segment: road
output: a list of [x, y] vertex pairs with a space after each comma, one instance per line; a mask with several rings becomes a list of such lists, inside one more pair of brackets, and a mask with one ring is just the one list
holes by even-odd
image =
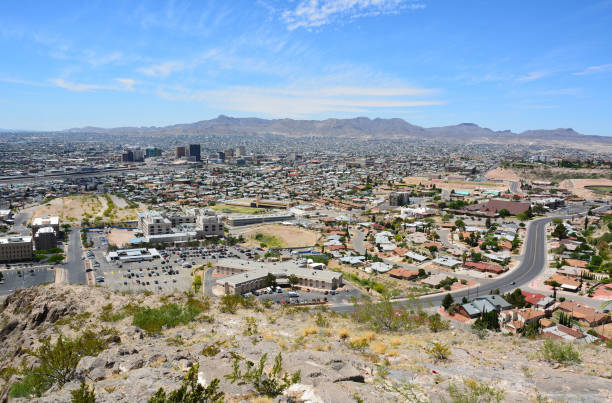
[[[524, 252], [521, 262], [518, 267], [500, 277], [482, 284], [476, 288], [458, 290], [451, 293], [455, 301], [461, 301], [462, 297], [471, 298], [481, 295], [489, 294], [493, 290], [499, 289], [500, 293], [505, 293], [522, 286], [527, 285], [539, 275], [545, 267], [546, 263], [546, 235], [545, 231], [546, 225], [553, 218], [542, 218], [531, 222], [528, 228], [527, 236], [524, 247]], [[440, 306], [443, 299], [446, 293], [439, 293], [437, 294], [423, 296], [419, 298], [420, 303], [425, 307], [430, 306]], [[351, 305], [331, 307], [337, 312], [349, 312], [353, 309]], [[397, 301], [396, 304], [401, 305], [403, 301]]]
[[86, 284], [85, 266], [83, 260], [81, 259], [82, 255], [82, 245], [80, 236], [80, 232], [78, 228], [72, 228], [69, 235], [68, 258], [65, 267], [68, 272], [68, 282], [72, 284]]

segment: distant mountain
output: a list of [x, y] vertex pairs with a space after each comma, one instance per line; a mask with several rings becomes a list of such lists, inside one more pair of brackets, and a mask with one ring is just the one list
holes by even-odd
[[123, 127], [110, 129], [91, 127], [70, 129], [66, 132], [116, 134], [132, 136], [145, 135], [153, 136], [184, 135], [244, 136], [253, 135], [279, 135], [291, 137], [326, 137], [372, 139], [424, 138], [466, 142], [523, 143], [546, 141], [556, 144], [567, 143], [600, 143], [612, 146], [612, 137], [584, 135], [571, 129], [531, 130], [520, 133], [514, 133], [508, 130], [496, 131], [481, 127], [473, 123], [463, 123], [451, 126], [425, 128], [411, 124], [399, 118], [388, 119], [359, 117], [348, 119], [305, 120], [283, 119], [236, 118], [221, 115], [217, 118], [197, 122], [160, 127]]

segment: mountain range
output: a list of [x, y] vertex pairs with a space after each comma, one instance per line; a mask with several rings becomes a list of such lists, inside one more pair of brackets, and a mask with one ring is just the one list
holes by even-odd
[[385, 119], [360, 117], [348, 119], [305, 120], [283, 119], [237, 118], [221, 115], [216, 118], [193, 123], [179, 124], [161, 127], [128, 127], [108, 128], [88, 127], [68, 129], [64, 132], [117, 134], [131, 136], [146, 135], [150, 136], [185, 135], [243, 136], [248, 135], [279, 135], [291, 137], [326, 137], [368, 139], [393, 139], [420, 138], [437, 139], [455, 142], [527, 143], [532, 142], [546, 142], [552, 144], [581, 143], [612, 145], [612, 137], [579, 134], [571, 128], [562, 128], [550, 130], [530, 130], [519, 133], [515, 133], [509, 130], [497, 131], [481, 127], [473, 123], [462, 123], [457, 125], [426, 128], [411, 124], [400, 118]]

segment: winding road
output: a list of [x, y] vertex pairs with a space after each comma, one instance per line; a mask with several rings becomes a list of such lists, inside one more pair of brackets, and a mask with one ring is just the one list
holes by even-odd
[[[518, 267], [493, 280], [472, 288], [459, 290], [450, 293], [453, 297], [455, 301], [460, 301], [463, 297], [472, 298], [481, 295], [485, 295], [490, 293], [490, 291], [499, 289], [500, 293], [505, 293], [522, 286], [528, 286], [531, 281], [537, 278], [540, 273], [545, 269], [547, 252], [546, 249], [546, 234], [545, 229], [548, 222], [552, 220], [552, 216], [532, 221], [528, 226], [527, 235], [524, 246], [522, 260]], [[420, 297], [419, 301], [424, 307], [431, 306], [440, 306], [444, 297], [448, 293], [438, 293]], [[337, 312], [349, 312], [353, 309], [352, 305], [344, 305], [342, 306], [335, 306], [331, 308]], [[412, 303], [396, 299], [395, 304], [399, 305]]]

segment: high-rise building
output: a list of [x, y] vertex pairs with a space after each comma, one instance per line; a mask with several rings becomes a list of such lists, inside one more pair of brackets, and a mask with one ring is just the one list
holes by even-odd
[[147, 158], [156, 157], [161, 156], [162, 152], [162, 150], [158, 148], [154, 147], [152, 148], [147, 148], [145, 152], [146, 159]]
[[136, 149], [132, 151], [133, 155], [133, 161], [136, 162], [142, 162], [144, 161], [144, 157], [145, 155], [144, 150], [140, 149]]
[[240, 146], [236, 148], [236, 156], [245, 156], [246, 154], [246, 150], [245, 146]]
[[219, 151], [218, 154], [218, 161], [220, 162], [224, 162], [226, 157], [225, 153], [221, 151]]
[[132, 151], [130, 150], [126, 150], [126, 151], [122, 153], [122, 162], [133, 162], [134, 160], [134, 155]]
[[189, 147], [189, 155], [190, 159], [197, 161], [201, 161], [201, 151], [200, 144], [190, 144]]
[[391, 192], [389, 195], [389, 205], [394, 207], [398, 206], [402, 206], [406, 205], [410, 203], [410, 193], [408, 192]]
[[178, 159], [185, 157], [186, 157], [186, 154], [187, 150], [185, 146], [177, 146], [175, 150], [175, 158]]

